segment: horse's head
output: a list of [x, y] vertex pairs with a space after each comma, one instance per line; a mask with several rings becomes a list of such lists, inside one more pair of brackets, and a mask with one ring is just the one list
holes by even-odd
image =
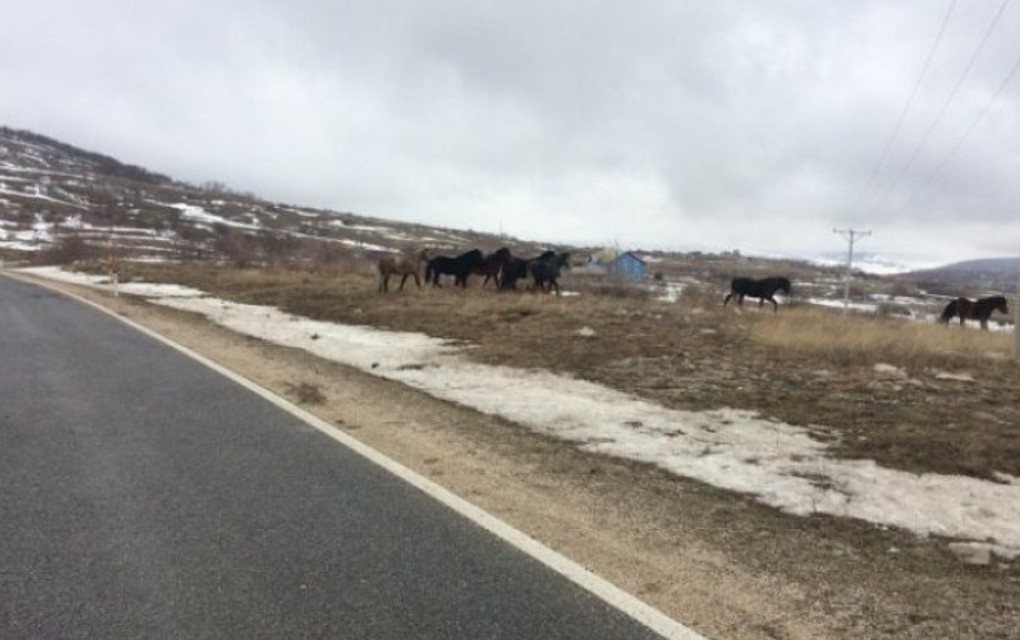
[[556, 264], [560, 267], [566, 269], [570, 269], [570, 252], [562, 252], [556, 256]]
[[1007, 299], [1003, 296], [997, 296], [995, 302], [996, 300], [996, 305], [995, 309], [1000, 311], [1004, 314], [1008, 315], [1009, 313], [1007, 302]]
[[783, 291], [786, 295], [790, 295], [792, 287], [790, 280], [787, 278], [780, 278], [779, 289]]

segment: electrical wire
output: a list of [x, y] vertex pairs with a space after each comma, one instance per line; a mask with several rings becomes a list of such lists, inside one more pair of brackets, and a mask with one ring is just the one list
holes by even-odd
[[942, 170], [948, 162], [961, 148], [979, 124], [987, 115], [997, 100], [1020, 70], [1020, 56], [1015, 61], [1011, 69], [987, 103], [971, 122], [963, 134], [913, 192], [908, 200], [903, 206], [901, 212], [905, 212], [921, 192], [925, 191], [934, 179]]
[[992, 21], [974, 51], [952, 90], [943, 103], [937, 115], [893, 181], [891, 181], [880, 197], [874, 204], [872, 209], [877, 209], [880, 205], [884, 204], [892, 190], [899, 184], [909, 168], [913, 166], [920, 152], [938, 126], [948, 110], [949, 106], [968, 76], [972, 68], [1011, 0], [1003, 0]]
[[875, 182], [880, 168], [884, 163], [894, 142], [899, 135], [907, 115], [911, 108], [929, 68], [935, 53], [942, 40], [951, 16], [958, 0], [951, 0], [948, 8], [943, 18], [939, 29], [926, 57], [908, 100], [900, 114], [892, 132], [888, 138], [881, 153], [873, 165], [867, 183], [854, 199], [850, 210], [856, 210], [862, 199], [869, 193]]

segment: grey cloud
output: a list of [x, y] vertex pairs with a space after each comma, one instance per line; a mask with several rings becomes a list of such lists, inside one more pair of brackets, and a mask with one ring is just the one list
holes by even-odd
[[0, 104], [5, 124], [29, 128], [191, 180], [217, 179], [274, 198], [448, 225], [497, 230], [541, 239], [809, 252], [838, 246], [831, 226], [872, 226], [875, 249], [965, 254], [1014, 253], [1020, 232], [1016, 208], [1020, 153], [1020, 77], [937, 175], [931, 172], [986, 104], [1020, 52], [1020, 6], [1008, 9], [941, 125], [899, 181], [893, 183], [974, 49], [996, 7], [959, 4], [912, 110], [873, 187], [865, 191], [872, 169], [905, 103], [946, 8], [924, 2], [672, 2], [647, 0], [626, 5], [583, 2], [200, 2], [185, 1], [133, 9], [111, 2], [18, 3], [9, 14], [21, 27], [0, 45]]

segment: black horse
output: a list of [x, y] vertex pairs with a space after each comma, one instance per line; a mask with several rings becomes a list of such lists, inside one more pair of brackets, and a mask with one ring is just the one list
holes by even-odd
[[504, 266], [512, 257], [510, 249], [506, 247], [503, 247], [498, 250], [485, 256], [482, 261], [475, 265], [472, 269], [472, 273], [486, 276], [482, 283], [483, 289], [491, 279], [494, 281], [497, 288], [499, 288], [500, 282], [500, 273]]
[[546, 252], [543, 256], [530, 262], [527, 266], [527, 270], [533, 279], [536, 287], [543, 292], [549, 292], [555, 289], [556, 295], [561, 295], [557, 280], [563, 269], [569, 269], [570, 254], [566, 252], [560, 253]]
[[483, 261], [483, 253], [476, 248], [453, 258], [444, 256], [439, 256], [428, 261], [426, 268], [425, 280], [432, 283], [436, 287], [440, 287], [439, 279], [440, 275], [454, 275], [456, 284], [466, 288], [468, 276], [476, 266]]
[[556, 255], [554, 251], [546, 251], [536, 258], [526, 259], [512, 256], [505, 261], [499, 275], [499, 288], [502, 290], [516, 290], [516, 281], [527, 278], [529, 274], [529, 265], [537, 261], [548, 259]]
[[978, 320], [983, 330], [988, 330], [988, 321], [992, 313], [997, 310], [1005, 314], [1009, 313], [1006, 297], [1000, 295], [973, 300], [961, 297], [949, 302], [937, 321], [946, 325], [955, 316], [959, 317], [960, 325], [964, 326], [966, 319]]
[[759, 299], [759, 306], [763, 305], [764, 301], [769, 300], [774, 306], [774, 311], [778, 310], [778, 304], [774, 298], [775, 291], [782, 290], [786, 295], [790, 295], [791, 287], [790, 279], [783, 277], [772, 277], [757, 280], [738, 276], [731, 281], [731, 290], [724, 300], [724, 307], [735, 294], [738, 305], [742, 305], [745, 296]]

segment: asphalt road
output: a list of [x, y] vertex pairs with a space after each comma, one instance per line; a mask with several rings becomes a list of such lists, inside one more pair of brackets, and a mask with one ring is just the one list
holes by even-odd
[[650, 638], [658, 636], [529, 557], [263, 399], [178, 352], [93, 309], [41, 288], [0, 277], [0, 638], [284, 638], [463, 639]]

